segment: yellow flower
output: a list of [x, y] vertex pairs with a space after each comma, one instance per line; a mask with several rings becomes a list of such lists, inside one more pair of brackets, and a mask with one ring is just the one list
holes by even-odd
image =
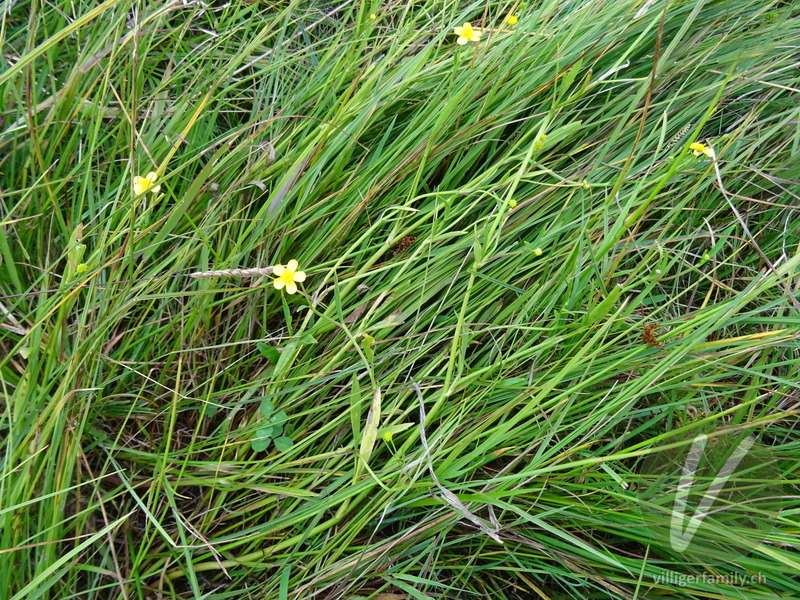
[[517, 202], [514, 200], [512, 199], [508, 201], [508, 203], [509, 207], [513, 209], [514, 208], [517, 206]]
[[535, 256], [541, 256], [543, 253], [542, 249], [538, 247], [534, 249], [533, 252]]
[[160, 191], [160, 185], [155, 185], [157, 180], [157, 173], [153, 172], [149, 172], [145, 177], [135, 176], [133, 179], [133, 189], [136, 196], [149, 192], [156, 194]]
[[279, 290], [285, 288], [287, 293], [292, 294], [296, 293], [297, 289], [296, 283], [303, 282], [306, 278], [306, 274], [302, 271], [298, 271], [298, 262], [292, 258], [287, 265], [275, 265], [273, 268], [273, 274], [277, 276], [273, 283], [274, 287]]
[[456, 42], [460, 45], [463, 45], [469, 42], [476, 42], [480, 41], [482, 33], [479, 29], [474, 29], [469, 22], [465, 22], [463, 26], [454, 28], [454, 33], [459, 36]]
[[513, 15], [514, 14], [510, 14], [506, 17], [506, 21], [509, 25], [513, 26], [513, 25], [517, 24], [518, 20], [517, 16]]
[[84, 263], [79, 263], [76, 267], [76, 271], [79, 275], [84, 273], [88, 270], [88, 266]]
[[377, 18], [376, 14], [373, 13], [369, 15], [369, 19], [371, 20], [375, 20]]
[[702, 143], [697, 142], [690, 144], [689, 148], [690, 148], [695, 156], [699, 156], [704, 155], [713, 160], [715, 156], [713, 149]]
[[393, 435], [391, 431], [387, 431], [383, 433], [382, 439], [387, 443], [391, 441], [393, 437]]

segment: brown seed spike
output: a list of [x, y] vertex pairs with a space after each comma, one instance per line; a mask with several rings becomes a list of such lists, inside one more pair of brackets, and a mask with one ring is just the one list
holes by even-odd
[[406, 250], [414, 244], [417, 238], [411, 235], [406, 235], [398, 241], [398, 242], [392, 249], [392, 255], [396, 256]]
[[659, 347], [658, 348], [663, 350], [664, 344], [658, 341], [655, 331], [659, 325], [657, 322], [652, 324], [645, 324], [643, 328], [642, 337], [642, 341], [646, 343], [649, 346]]

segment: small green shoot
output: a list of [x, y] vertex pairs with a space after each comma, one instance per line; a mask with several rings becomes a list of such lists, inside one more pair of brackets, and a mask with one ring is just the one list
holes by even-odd
[[251, 442], [251, 447], [254, 451], [259, 452], [265, 451], [273, 443], [278, 451], [283, 452], [289, 449], [293, 446], [293, 441], [289, 436], [291, 433], [291, 426], [286, 423], [288, 416], [286, 412], [282, 411], [274, 412], [274, 405], [269, 399], [265, 398], [260, 402], [259, 411], [268, 422], [256, 431], [256, 436]]

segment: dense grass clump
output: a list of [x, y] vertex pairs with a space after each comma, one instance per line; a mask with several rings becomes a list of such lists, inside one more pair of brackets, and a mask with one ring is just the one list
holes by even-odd
[[[715, 1], [369, 2], [169, 2], [22, 0], [5, 6], [0, 24], [0, 380], [0, 597], [14, 599], [287, 598], [545, 598], [800, 598], [798, 540], [800, 253], [798, 121], [800, 12], [787, 1]], [[670, 456], [680, 463], [702, 432], [723, 463], [747, 440], [746, 478], [727, 486], [684, 549], [675, 539], [676, 488], [654, 478]], [[307, 275], [295, 295], [273, 288], [271, 267], [295, 260]], [[459, 45], [452, 29], [466, 22], [481, 30], [480, 41]]]

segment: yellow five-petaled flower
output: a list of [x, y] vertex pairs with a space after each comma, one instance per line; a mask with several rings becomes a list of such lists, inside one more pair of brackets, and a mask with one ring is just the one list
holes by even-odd
[[156, 172], [149, 172], [145, 177], [135, 176], [133, 179], [133, 189], [136, 196], [149, 192], [156, 194], [160, 191], [160, 185], [155, 185], [158, 177]]
[[273, 266], [273, 274], [278, 277], [273, 281], [274, 288], [279, 290], [285, 288], [286, 292], [290, 294], [296, 293], [297, 289], [297, 283], [302, 282], [306, 279], [306, 274], [302, 271], [298, 271], [298, 262], [292, 258], [286, 266], [280, 265]]
[[715, 158], [715, 154], [712, 148], [702, 143], [697, 142], [690, 144], [689, 148], [690, 148], [695, 156], [699, 156], [704, 155], [713, 160]]
[[463, 26], [454, 28], [454, 33], [459, 36], [456, 42], [460, 45], [463, 45], [469, 42], [476, 42], [480, 41], [482, 33], [479, 29], [474, 29], [469, 22], [465, 22]]

